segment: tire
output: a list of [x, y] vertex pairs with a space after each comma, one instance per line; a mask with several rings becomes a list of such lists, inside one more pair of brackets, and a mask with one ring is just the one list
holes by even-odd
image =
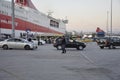
[[44, 43], [40, 42], [41, 45], [44, 45], [42, 44]]
[[5, 50], [9, 49], [8, 48], [8, 46], [7, 45], [3, 45], [2, 49], [3, 48]]
[[100, 46], [100, 49], [104, 49], [104, 46]]
[[113, 49], [114, 47], [115, 46], [111, 45], [110, 44], [109, 49]]
[[30, 46], [28, 45], [27, 45], [23, 48], [26, 50], [30, 50]]
[[62, 46], [58, 45], [57, 48], [57, 50], [61, 50], [62, 48]]
[[42, 42], [38, 42], [38, 45], [43, 45], [43, 43]]
[[79, 46], [78, 45], [77, 50], [83, 50], [84, 49], [83, 46]]

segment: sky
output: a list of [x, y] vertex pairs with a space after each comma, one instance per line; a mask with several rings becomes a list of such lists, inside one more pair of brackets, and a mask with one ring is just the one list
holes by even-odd
[[[79, 31], [79, 32], [83, 31], [87, 32], [91, 31], [95, 31], [97, 27], [99, 27], [105, 31], [107, 30], [107, 23], [108, 21], [108, 26], [109, 32], [111, 27], [110, 23], [111, 13], [110, 15], [111, 11], [111, 0], [32, 0], [33, 4], [34, 3], [38, 10], [46, 14], [48, 13], [46, 12], [53, 11], [52, 16], [56, 18], [65, 19], [67, 18], [69, 21], [67, 25], [65, 26], [67, 26], [67, 30], [70, 31]], [[112, 0], [112, 26], [113, 32], [120, 32], [120, 0]]]
[[[105, 31], [107, 30], [107, 22], [108, 24], [108, 29], [110, 32], [111, 24], [110, 26], [111, 14], [111, 0], [31, 0], [38, 10], [43, 13], [48, 14], [49, 11], [53, 12], [52, 15], [54, 18], [61, 19], [65, 19], [67, 18], [69, 22], [68, 23], [66, 26], [67, 31], [89, 32], [93, 32], [95, 31], [97, 27], [99, 27]], [[112, 0], [112, 26], [113, 32], [120, 32], [120, 0]]]

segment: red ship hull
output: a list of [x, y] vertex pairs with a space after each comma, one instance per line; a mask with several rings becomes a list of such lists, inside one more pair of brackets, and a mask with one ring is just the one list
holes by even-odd
[[[41, 32], [50, 33], [63, 34], [61, 33], [56, 31], [45, 27], [43, 26], [37, 25], [23, 20], [16, 18], [15, 19], [15, 30], [20, 30], [25, 31], [29, 29], [30, 31], [37, 32]], [[10, 19], [13, 19], [9, 16], [4, 15], [0, 14], [0, 28], [8, 29], [12, 29], [12, 20]]]

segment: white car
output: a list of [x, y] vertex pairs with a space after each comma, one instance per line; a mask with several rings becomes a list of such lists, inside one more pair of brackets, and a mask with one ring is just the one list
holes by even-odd
[[41, 39], [39, 39], [39, 42], [37, 39], [32, 39], [33, 42], [38, 45], [43, 45], [47, 43], [43, 40]]
[[32, 49], [36, 49], [38, 46], [32, 42], [30, 42], [24, 39], [18, 38], [9, 38], [11, 39], [7, 39], [5, 40], [0, 42], [0, 47], [4, 49], [14, 49], [12, 48], [21, 49], [29, 50]]
[[46, 43], [44, 40], [40, 39], [39, 42], [40, 46], [41, 45], [47, 44]]

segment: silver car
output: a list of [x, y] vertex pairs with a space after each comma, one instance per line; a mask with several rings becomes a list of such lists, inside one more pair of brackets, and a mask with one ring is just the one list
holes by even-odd
[[38, 47], [35, 43], [34, 45], [34, 42], [30, 42], [24, 39], [18, 38], [9, 38], [11, 39], [7, 39], [5, 40], [0, 42], [0, 47], [4, 49], [14, 49], [12, 48], [21, 49], [29, 50], [32, 49], [36, 49]]
[[40, 39], [39, 42], [40, 46], [41, 45], [47, 44], [46, 43], [44, 40]]

